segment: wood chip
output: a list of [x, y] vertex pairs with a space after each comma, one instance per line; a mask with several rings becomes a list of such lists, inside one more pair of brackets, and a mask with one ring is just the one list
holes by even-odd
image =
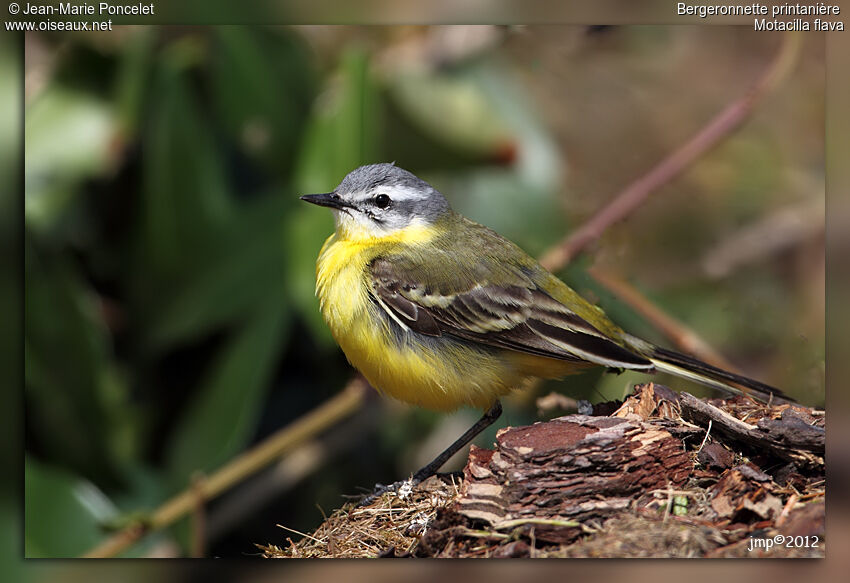
[[[461, 515], [496, 526], [523, 519], [545, 519], [551, 521], [578, 521], [608, 516], [628, 508], [633, 495], [646, 490], [681, 485], [690, 473], [692, 463], [681, 442], [666, 431], [645, 423], [618, 418], [603, 418], [572, 415], [544, 423], [504, 430], [497, 435], [497, 449], [489, 453], [477, 448], [472, 451], [465, 471], [465, 480], [457, 506]], [[557, 541], [574, 538], [582, 530], [571, 527], [566, 535], [558, 525], [537, 525], [535, 533], [540, 540]]]

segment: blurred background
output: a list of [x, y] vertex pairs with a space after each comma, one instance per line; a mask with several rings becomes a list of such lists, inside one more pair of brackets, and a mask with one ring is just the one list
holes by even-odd
[[[299, 194], [330, 191], [353, 167], [392, 160], [441, 189], [457, 210], [497, 230], [538, 257], [693, 134], [756, 81], [778, 52], [783, 36], [758, 34], [747, 27], [646, 26], [434, 27], [120, 27], [108, 34], [29, 34], [25, 40], [25, 501], [25, 554], [29, 557], [76, 557], [128, 524], [145, 523], [147, 513], [338, 394], [354, 374], [321, 319], [313, 292], [316, 255], [334, 226], [330, 212], [299, 202]], [[718, 350], [732, 365], [812, 406], [824, 404], [824, 44], [822, 35], [808, 33], [785, 80], [759, 103], [749, 121], [678, 178], [663, 186], [627, 220], [617, 224], [558, 274], [630, 332], [663, 345], [674, 346], [656, 327], [585, 271], [590, 266], [627, 283]], [[449, 443], [480, 415], [475, 410], [439, 415], [380, 398], [371, 390], [337, 424], [304, 442], [279, 461], [122, 552], [120, 556], [255, 557], [255, 543], [285, 545], [298, 536], [275, 525], [307, 533], [350, 496], [406, 476]], [[526, 424], [564, 412], [538, 407], [538, 399], [553, 392], [594, 401], [617, 399], [645, 376], [596, 372], [531, 388], [510, 398], [498, 426]], [[685, 382], [659, 376], [663, 384], [704, 394]], [[495, 427], [476, 441], [483, 446], [493, 441]]]

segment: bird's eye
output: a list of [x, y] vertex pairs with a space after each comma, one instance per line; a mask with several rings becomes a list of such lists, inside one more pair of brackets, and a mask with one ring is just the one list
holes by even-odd
[[387, 208], [390, 204], [391, 200], [387, 194], [378, 194], [374, 199], [375, 205], [380, 208], [383, 209]]

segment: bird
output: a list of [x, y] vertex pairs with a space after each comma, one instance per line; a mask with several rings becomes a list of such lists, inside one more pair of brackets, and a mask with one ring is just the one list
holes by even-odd
[[[451, 411], [466, 405], [485, 411], [480, 420], [437, 457], [410, 477], [410, 487], [433, 475], [452, 456], [501, 415], [501, 398], [533, 378], [556, 379], [594, 367], [650, 373], [663, 371], [725, 392], [750, 394], [765, 400], [788, 398], [778, 389], [648, 342], [624, 331], [593, 305], [510, 240], [454, 211], [442, 193], [416, 175], [389, 162], [356, 167], [329, 193], [302, 195], [301, 200], [333, 210], [336, 228], [320, 249], [316, 267], [316, 290], [323, 318], [350, 363], [381, 393], [410, 404], [437, 411]], [[398, 489], [399, 481], [383, 490]]]

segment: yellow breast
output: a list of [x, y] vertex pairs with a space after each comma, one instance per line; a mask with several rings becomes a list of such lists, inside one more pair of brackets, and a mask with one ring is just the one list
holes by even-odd
[[422, 230], [380, 239], [356, 240], [344, 239], [334, 234], [324, 244], [317, 263], [317, 291], [323, 316], [350, 363], [359, 370], [376, 389], [402, 401], [436, 410], [452, 410], [464, 405], [487, 409], [495, 399], [520, 386], [528, 376], [563, 376], [567, 370], [564, 362], [477, 346], [449, 337], [428, 337], [400, 327], [381, 312], [382, 308], [371, 299], [368, 266], [374, 258], [398, 249], [400, 245], [417, 245], [427, 243], [430, 235]]

